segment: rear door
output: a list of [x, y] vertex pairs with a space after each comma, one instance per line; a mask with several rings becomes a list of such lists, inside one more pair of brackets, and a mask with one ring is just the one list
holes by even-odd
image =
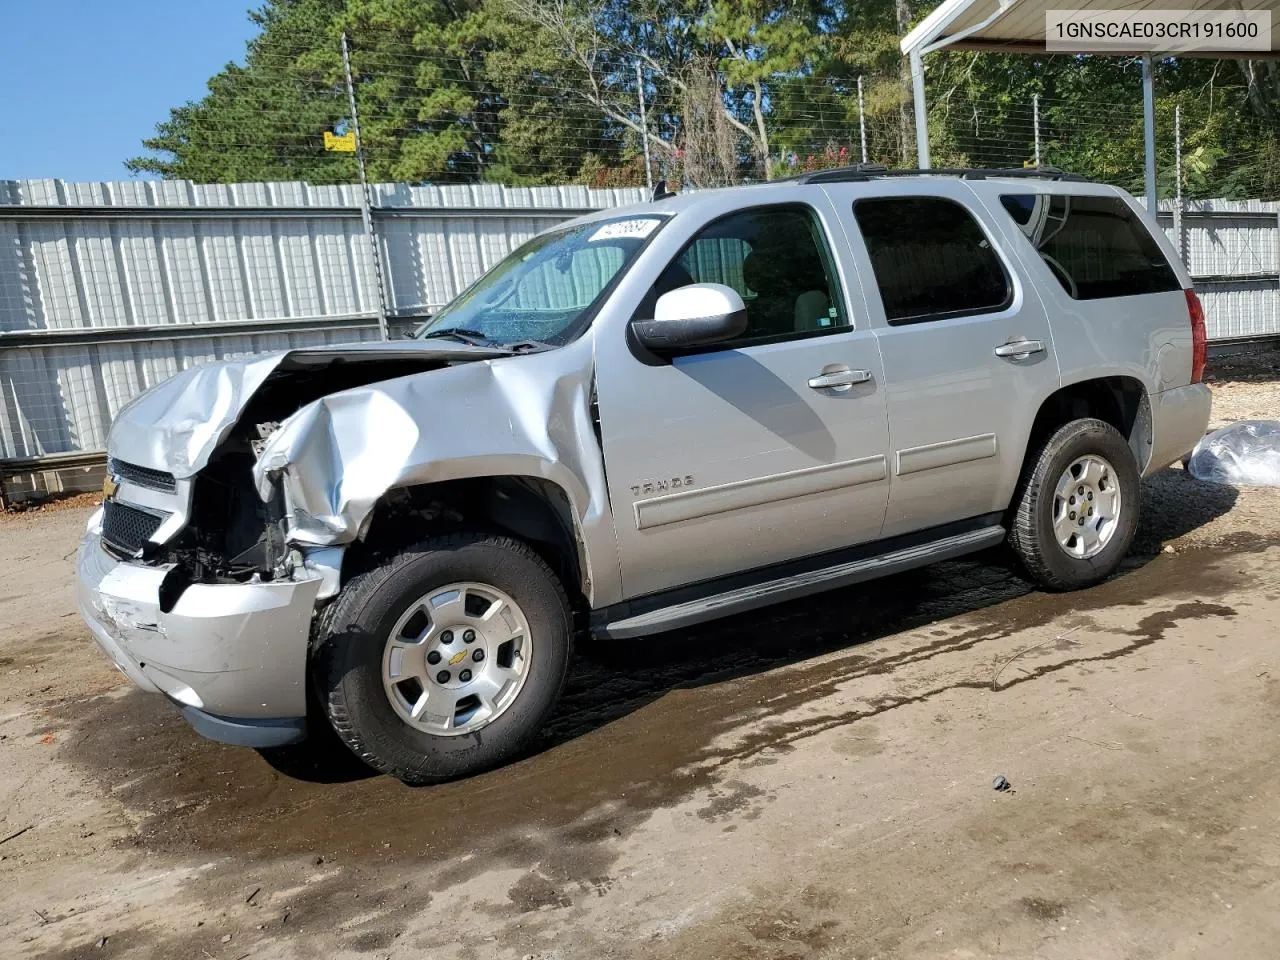
[[1012, 224], [997, 224], [963, 181], [938, 179], [930, 182], [896, 182], [828, 187], [832, 200], [849, 215], [851, 252], [859, 265], [884, 363], [890, 435], [890, 494], [883, 536], [891, 536], [1004, 510], [1010, 502], [1022, 464], [1025, 445], [1040, 402], [1060, 384], [1050, 325], [1040, 298], [1026, 282], [1018, 259], [1007, 252]]
[[1183, 286], [1190, 286], [1175, 266], [1178, 256], [1157, 226], [1152, 231], [1134, 200], [1094, 184], [1055, 184], [1052, 194], [1034, 185], [1010, 184], [984, 198], [994, 217], [1006, 216], [1018, 226], [1024, 261], [1051, 313], [1061, 368], [1069, 381], [1077, 371], [1091, 376], [1120, 375], [1137, 378], [1152, 393], [1189, 383], [1192, 361], [1192, 339]]

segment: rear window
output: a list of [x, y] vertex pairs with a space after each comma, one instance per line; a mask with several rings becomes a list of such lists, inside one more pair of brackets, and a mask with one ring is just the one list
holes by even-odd
[[1011, 301], [1011, 289], [1005, 269], [982, 228], [965, 208], [954, 201], [933, 197], [865, 198], [854, 203], [854, 214], [867, 249], [889, 324], [913, 323], [1001, 310]]
[[1001, 202], [1070, 296], [1078, 300], [1131, 296], [1179, 290], [1182, 285], [1160, 248], [1137, 215], [1120, 198], [1038, 194], [1001, 195]]

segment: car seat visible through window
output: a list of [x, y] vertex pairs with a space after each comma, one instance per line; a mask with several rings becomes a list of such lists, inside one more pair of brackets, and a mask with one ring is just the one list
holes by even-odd
[[771, 240], [752, 250], [744, 262], [743, 271], [746, 284], [756, 295], [755, 302], [748, 305], [749, 334], [753, 336], [772, 336], [820, 329], [829, 324], [830, 299], [827, 279], [820, 260], [808, 235], [800, 237], [788, 237], [778, 241]]

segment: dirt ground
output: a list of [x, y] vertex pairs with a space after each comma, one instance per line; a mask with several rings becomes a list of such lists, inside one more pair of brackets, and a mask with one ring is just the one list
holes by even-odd
[[1253, 419], [1280, 419], [1280, 405], [1275, 384], [1280, 378], [1280, 351], [1248, 351], [1215, 358], [1210, 362], [1206, 378], [1213, 390], [1214, 404], [1211, 427], [1215, 429], [1235, 421]]
[[[1146, 482], [1143, 529], [1123, 572], [1101, 587], [1064, 597], [1033, 592], [992, 553], [646, 641], [580, 650], [563, 704], [535, 751], [521, 763], [446, 787], [411, 789], [350, 764], [319, 769], [302, 750], [265, 755], [201, 741], [163, 700], [133, 692], [97, 650], [74, 612], [71, 563], [86, 506], [0, 517], [0, 957], [313, 958], [763, 958], [1272, 958], [1280, 925], [1280, 490], [1216, 488], [1172, 468]], [[1217, 367], [1215, 417], [1280, 416], [1276, 369]]]

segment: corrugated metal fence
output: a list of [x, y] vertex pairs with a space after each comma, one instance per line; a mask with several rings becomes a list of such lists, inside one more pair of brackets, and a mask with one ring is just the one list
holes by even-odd
[[1161, 203], [1160, 220], [1174, 245], [1179, 249], [1203, 301], [1210, 340], [1221, 340], [1280, 336], [1280, 202], [1204, 200], [1187, 202], [1179, 216], [1170, 200]]
[[[102, 451], [110, 421], [123, 404], [149, 386], [193, 364], [297, 346], [377, 338], [377, 293], [371, 251], [362, 227], [358, 187], [279, 183], [212, 185], [157, 181], [72, 184], [54, 180], [0, 181], [0, 468], [12, 473], [49, 465], [51, 456]], [[560, 221], [592, 210], [638, 202], [644, 190], [592, 190], [584, 187], [510, 188], [495, 185], [424, 187], [384, 183], [373, 187], [376, 225], [390, 321], [419, 316], [446, 303], [520, 243]], [[10, 481], [10, 494], [66, 485], [69, 478], [31, 473], [24, 482]], [[62, 455], [51, 462], [76, 462]]]
[[[51, 464], [95, 461], [117, 409], [140, 391], [192, 364], [309, 344], [376, 338], [376, 274], [360, 217], [359, 187], [276, 183], [199, 186], [187, 182], [145, 181], [77, 184], [39, 180], [0, 182], [0, 474], [26, 472], [9, 494], [77, 485], [65, 474], [39, 472]], [[375, 219], [391, 323], [441, 307], [515, 246], [557, 222], [590, 210], [642, 201], [645, 191], [577, 187], [509, 188], [495, 185], [432, 187], [374, 185]], [[1184, 254], [1203, 296], [1211, 338], [1280, 335], [1280, 203], [1206, 201], [1183, 211], [1179, 230], [1170, 207], [1160, 218]]]

